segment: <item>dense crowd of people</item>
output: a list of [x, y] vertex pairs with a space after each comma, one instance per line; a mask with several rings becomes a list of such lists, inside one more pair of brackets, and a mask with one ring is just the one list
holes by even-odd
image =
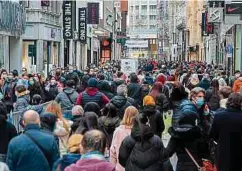
[[[54, 66], [46, 79], [39, 73], [28, 73], [27, 68], [22, 69], [21, 74], [16, 70], [8, 72], [2, 68], [0, 76], [0, 158], [0, 170], [7, 171], [82, 171], [169, 171], [173, 170], [180, 171], [196, 171], [202, 168], [211, 171], [241, 171], [242, 163], [242, 73], [236, 70], [233, 76], [221, 67], [195, 61], [189, 62], [173, 62], [146, 60], [140, 60], [138, 69], [135, 73], [126, 74], [120, 71], [121, 67], [119, 61], [113, 61], [99, 66], [89, 65], [83, 72], [71, 65], [63, 69]], [[168, 131], [170, 137], [167, 147], [163, 145], [162, 136], [166, 126], [164, 120], [171, 115], [171, 122]], [[178, 159], [175, 166], [171, 164], [170, 159], [175, 153]], [[12, 122], [12, 116], [18, 116], [18, 124]], [[16, 129], [17, 125], [21, 127], [23, 131]]]

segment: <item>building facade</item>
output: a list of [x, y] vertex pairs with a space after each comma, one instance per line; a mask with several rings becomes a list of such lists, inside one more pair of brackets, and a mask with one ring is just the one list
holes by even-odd
[[[129, 22], [128, 29], [128, 37], [130, 37], [130, 44], [135, 44], [138, 46], [134, 47], [132, 46], [128, 47], [129, 53], [129, 57], [143, 58], [156, 58], [157, 56], [157, 0], [140, 0], [132, 1], [134, 0], [129, 0], [128, 3]], [[142, 45], [140, 43], [143, 41]], [[138, 42], [137, 44], [134, 42]]]
[[26, 8], [26, 31], [23, 36], [22, 51], [22, 67], [25, 67], [33, 72], [40, 72], [45, 71], [47, 74], [47, 70], [50, 69], [53, 64], [60, 66], [64, 66], [63, 59], [63, 50], [62, 27], [62, 1], [55, 0], [51, 1], [21, 1], [22, 6]]
[[204, 51], [204, 47], [202, 34], [201, 30], [202, 20], [202, 13], [204, 10], [204, 1], [202, 0], [196, 0], [192, 1], [186, 1], [186, 28], [188, 43], [188, 47], [187, 60], [191, 61], [192, 60], [196, 60], [203, 61], [205, 58]]
[[[122, 18], [121, 9], [121, 5], [120, 0], [118, 4], [114, 3], [117, 1], [111, 1], [96, 0], [94, 1], [76, 1], [76, 11], [77, 13], [79, 8], [88, 8], [88, 3], [99, 3], [99, 16], [97, 24], [87, 24], [87, 39], [85, 43], [82, 43], [78, 40], [74, 41], [77, 43], [72, 47], [76, 47], [76, 55], [72, 57], [76, 59], [74, 64], [83, 69], [87, 66], [91, 64], [95, 64], [96, 66], [101, 63], [114, 59], [120, 59], [121, 55], [121, 44], [117, 42], [117, 36], [119, 32], [121, 32], [122, 27], [121, 22], [126, 18]], [[78, 17], [76, 17], [76, 22], [78, 26]], [[76, 27], [76, 32], [78, 32], [80, 28]]]
[[21, 68], [21, 64], [22, 44], [22, 39], [21, 35], [24, 33], [25, 29], [25, 20], [26, 22], [25, 10], [18, 2], [4, 1], [0, 1], [0, 68], [4, 68], [10, 71], [14, 69], [16, 69], [20, 70]]
[[170, 56], [171, 60], [177, 60], [182, 61], [180, 60], [185, 60], [186, 52], [187, 48], [186, 33], [186, 1], [182, 0], [178, 1], [169, 1], [168, 5], [169, 23], [169, 46], [171, 50], [171, 52]]

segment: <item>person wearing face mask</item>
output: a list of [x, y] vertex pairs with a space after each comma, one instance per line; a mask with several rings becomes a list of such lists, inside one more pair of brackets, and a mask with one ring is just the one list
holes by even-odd
[[183, 99], [179, 107], [179, 111], [177, 115], [177, 125], [176, 123], [174, 127], [180, 127], [179, 122], [182, 118], [186, 118], [186, 122], [190, 124], [191, 125], [196, 125], [200, 127], [206, 132], [207, 132], [210, 125], [210, 113], [208, 105], [205, 102], [205, 90], [199, 87], [195, 87], [197, 88], [192, 89], [190, 93], [190, 100], [186, 99]]
[[22, 78], [18, 80], [17, 85], [24, 85], [26, 89], [27, 87], [28, 89], [29, 84], [28, 79], [29, 81], [29, 78], [27, 74], [23, 75], [22, 74]]
[[78, 70], [77, 66], [74, 66], [73, 68], [73, 72], [77, 74], [79, 76], [80, 80], [83, 76], [84, 75], [83, 72], [82, 72], [79, 70]]
[[11, 73], [9, 73], [5, 79], [5, 81], [3, 87], [2, 86], [3, 97], [2, 101], [3, 101], [7, 108], [7, 112], [9, 113], [13, 108], [13, 104], [12, 97], [15, 91], [13, 91], [12, 83], [13, 79], [13, 74]]
[[9, 92], [9, 97], [11, 97], [11, 102], [15, 103], [17, 98], [15, 94], [15, 89], [17, 85], [18, 79], [18, 72], [17, 70], [13, 70], [10, 74], [9, 77], [10, 75], [10, 79], [11, 81], [9, 86], [9, 90], [8, 94]]
[[4, 68], [2, 71], [1, 69], [0, 82], [0, 86], [1, 88], [4, 84], [5, 80], [7, 76], [7, 72]]
[[57, 68], [55, 73], [55, 77], [54, 75], [56, 81], [60, 81], [62, 76], [62, 73], [61, 68]]
[[56, 79], [55, 81], [55, 77], [52, 77], [49, 83], [45, 88], [45, 89], [47, 92], [47, 100], [50, 101], [54, 100], [55, 98], [58, 94], [58, 85]]
[[14, 105], [14, 112], [20, 111], [24, 111], [29, 105], [30, 101], [29, 93], [24, 85], [17, 85], [15, 91], [16, 97], [17, 95], [17, 100], [15, 104]]
[[75, 84], [75, 87], [79, 84], [80, 80], [78, 75], [75, 71], [74, 73], [73, 66], [69, 66], [68, 70], [69, 68], [69, 71], [66, 75], [66, 80], [74, 80]]
[[232, 89], [234, 93], [240, 93], [242, 90], [241, 91], [242, 83], [242, 74], [240, 73], [239, 77], [238, 74], [236, 74], [237, 78], [234, 82], [233, 87]]
[[55, 76], [56, 72], [56, 65], [52, 65], [52, 68], [49, 74], [49, 75], [54, 76]]
[[211, 125], [211, 116], [209, 107], [205, 100], [206, 93], [205, 90], [199, 87], [195, 87], [197, 88], [192, 89], [190, 93], [190, 97], [193, 104], [195, 105], [198, 117], [197, 124], [202, 130], [204, 134], [207, 134]]
[[32, 99], [35, 94], [40, 94], [44, 100], [42, 101], [45, 101], [45, 95], [43, 90], [40, 84], [37, 82], [36, 81], [34, 78], [35, 77], [31, 77], [28, 82], [29, 84], [28, 89], [30, 93], [30, 100], [32, 103]]
[[187, 150], [190, 152], [200, 166], [202, 166], [202, 159], [211, 159], [207, 136], [208, 136], [208, 132], [210, 125], [208, 122], [209, 111], [208, 106], [205, 102], [205, 90], [199, 87], [197, 87], [193, 89], [192, 88], [191, 93], [190, 100], [186, 99], [183, 99], [180, 105], [179, 110], [177, 117], [177, 124], [170, 127], [168, 131], [171, 136], [170, 140], [168, 144], [165, 152], [167, 157], [171, 157], [175, 153], [176, 153], [178, 160], [176, 168], [177, 171], [183, 170], [196, 171], [198, 170], [191, 158], [188, 155], [186, 151]]

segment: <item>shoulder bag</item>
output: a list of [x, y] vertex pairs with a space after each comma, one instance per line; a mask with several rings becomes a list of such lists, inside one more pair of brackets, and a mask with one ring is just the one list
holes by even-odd
[[187, 153], [193, 162], [196, 166], [198, 170], [199, 171], [217, 171], [216, 167], [214, 167], [211, 161], [204, 159], [202, 159], [203, 165], [202, 167], [199, 165], [192, 155], [186, 147], [185, 149], [186, 153]]
[[24, 132], [24, 135], [28, 137], [37, 147], [43, 155], [47, 162], [50, 168], [51, 168], [50, 163], [51, 156], [50, 155], [36, 140], [29, 134], [26, 132]]

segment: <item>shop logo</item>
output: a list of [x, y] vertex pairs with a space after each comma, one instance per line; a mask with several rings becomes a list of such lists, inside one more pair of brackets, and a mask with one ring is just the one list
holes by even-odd
[[239, 7], [233, 8], [229, 7], [227, 10], [227, 12], [234, 12], [235, 10], [239, 9]]

